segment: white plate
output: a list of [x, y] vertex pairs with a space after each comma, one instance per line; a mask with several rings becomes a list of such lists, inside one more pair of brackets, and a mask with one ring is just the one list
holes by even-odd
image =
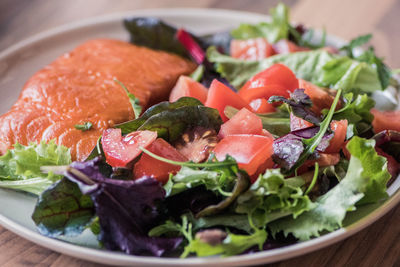
[[[0, 113], [7, 111], [16, 100], [25, 81], [37, 71], [65, 52], [69, 51], [86, 40], [96, 38], [112, 38], [128, 40], [128, 35], [122, 25], [122, 19], [134, 16], [155, 16], [177, 26], [182, 26], [195, 33], [202, 34], [215, 32], [232, 28], [243, 22], [254, 23], [268, 19], [266, 16], [252, 13], [212, 9], [156, 9], [154, 10], [142, 10], [87, 20], [55, 29], [38, 35], [15, 45], [0, 53]], [[268, 263], [293, 257], [319, 249], [344, 239], [366, 227], [381, 217], [396, 205], [400, 200], [398, 189], [400, 185], [400, 178], [388, 190], [390, 198], [383, 203], [365, 206], [350, 214], [346, 219], [346, 227], [312, 240], [281, 248], [256, 253], [249, 255], [243, 255], [224, 258], [213, 257], [209, 258], [191, 258], [185, 259], [133, 256], [76, 245], [40, 235], [36, 230], [33, 222], [30, 217], [36, 201], [34, 197], [24, 194], [6, 190], [0, 190], [0, 224], [27, 239], [48, 248], [71, 256], [105, 264], [141, 266], [153, 266], [157, 265], [168, 266], [246, 266], [254, 264]], [[328, 43], [337, 46], [343, 45], [343, 40], [329, 35]], [[93, 247], [94, 241], [88, 236], [81, 238], [77, 242]]]

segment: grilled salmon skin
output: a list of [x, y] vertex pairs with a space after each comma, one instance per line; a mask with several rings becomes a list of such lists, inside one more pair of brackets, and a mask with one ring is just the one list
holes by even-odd
[[[121, 41], [115, 40], [101, 39], [89, 41], [79, 46], [71, 52], [63, 55], [31, 77], [25, 85], [17, 101], [9, 111], [0, 117], [0, 153], [3, 154], [17, 142], [26, 145], [30, 142], [48, 141], [54, 139], [60, 144], [71, 148], [71, 153], [73, 160], [83, 160], [89, 155], [102, 131], [124, 121], [134, 119], [134, 113], [126, 93], [123, 88], [113, 80], [117, 79], [122, 82], [140, 101], [141, 106], [145, 108], [160, 101], [167, 100], [170, 92], [179, 76], [193, 71], [196, 66], [192, 63], [178, 56], [137, 46]], [[76, 130], [74, 125], [90, 122], [94, 125], [88, 131]]]

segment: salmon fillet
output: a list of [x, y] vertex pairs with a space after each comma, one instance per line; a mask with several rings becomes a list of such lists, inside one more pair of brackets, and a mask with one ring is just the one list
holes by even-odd
[[[3, 154], [17, 142], [26, 145], [30, 142], [48, 141], [54, 139], [57, 143], [71, 148], [72, 159], [83, 160], [89, 155], [102, 131], [124, 121], [134, 119], [134, 113], [126, 93], [113, 79], [118, 79], [140, 100], [140, 104], [145, 108], [160, 101], [167, 100], [171, 89], [180, 75], [192, 72], [196, 66], [192, 63], [178, 56], [164, 52], [156, 51], [143, 47], [139, 47], [122, 41], [102, 39], [89, 41], [79, 46], [71, 52], [63, 55], [31, 77], [25, 85], [17, 101], [9, 111], [0, 117], [0, 153]], [[90, 122], [94, 125], [89, 131], [76, 130], [74, 125]]]

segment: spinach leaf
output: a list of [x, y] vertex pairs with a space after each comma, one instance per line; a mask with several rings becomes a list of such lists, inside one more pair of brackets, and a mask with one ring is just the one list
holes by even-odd
[[145, 111], [139, 118], [116, 125], [115, 128], [120, 128], [124, 135], [137, 130], [151, 117], [165, 111], [171, 111], [182, 107], [191, 106], [202, 106], [202, 103], [198, 100], [194, 98], [188, 97], [183, 97], [175, 102], [171, 103], [167, 101], [161, 102], [158, 104], [154, 105]]
[[41, 166], [48, 165], [66, 165], [71, 163], [71, 159], [70, 150], [63, 146], [58, 146], [53, 140], [46, 144], [43, 140], [41, 143], [37, 144], [33, 143], [27, 146], [16, 143], [13, 149], [8, 150], [4, 155], [0, 156], [0, 187], [14, 189], [23, 191], [38, 195], [40, 194], [48, 187], [56, 181], [62, 178], [62, 176], [51, 173], [43, 173], [40, 169]]
[[183, 46], [175, 37], [177, 30], [173, 27], [165, 23], [161, 20], [157, 18], [151, 17], [136, 17], [138, 18], [125, 19], [123, 23], [125, 28], [130, 34], [130, 42], [134, 44], [158, 50], [160, 50], [176, 54], [184, 57], [189, 58], [189, 56], [186, 50]]
[[200, 126], [215, 129], [217, 133], [222, 123], [218, 110], [202, 106], [186, 106], [169, 111], [164, 111], [153, 116], [146, 120], [137, 130], [146, 130], [155, 131], [158, 133], [158, 137], [163, 138], [170, 142], [176, 141], [186, 129], [196, 126]]
[[54, 237], [62, 235], [67, 236], [72, 236], [79, 235], [91, 222], [95, 214], [93, 203], [89, 196], [83, 195], [77, 185], [65, 178], [63, 178], [48, 188], [40, 195], [32, 215], [32, 218], [41, 234], [48, 236]]
[[354, 210], [356, 204], [369, 203], [378, 201], [386, 196], [386, 183], [390, 177], [390, 175], [387, 170], [386, 161], [383, 157], [378, 156], [374, 148], [375, 144], [374, 140], [368, 140], [355, 136], [348, 143], [347, 148], [351, 154], [349, 165], [346, 176], [341, 180], [339, 184], [322, 196], [317, 199], [315, 207], [310, 210], [305, 212], [295, 219], [288, 217], [272, 222], [268, 226], [273, 234], [283, 231], [285, 235], [291, 234], [302, 241], [307, 240], [314, 236], [319, 236], [321, 231], [326, 231], [331, 232], [341, 227], [343, 219], [348, 211]]

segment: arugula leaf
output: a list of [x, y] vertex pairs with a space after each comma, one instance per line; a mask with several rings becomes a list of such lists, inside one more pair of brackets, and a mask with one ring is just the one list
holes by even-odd
[[77, 185], [65, 178], [63, 178], [44, 191], [39, 197], [33, 213], [32, 218], [41, 234], [48, 236], [54, 237], [62, 235], [67, 236], [75, 236], [81, 233], [91, 223], [95, 213], [93, 203], [89, 196], [83, 195]]
[[74, 125], [75, 129], [83, 131], [87, 131], [91, 129], [93, 125], [91, 122], [86, 122], [82, 124], [78, 124]]
[[2, 156], [0, 156], [0, 187], [20, 190], [38, 195], [49, 186], [56, 181], [62, 178], [62, 176], [51, 173], [46, 174], [41, 171], [39, 167], [46, 165], [66, 165], [71, 163], [71, 159], [70, 150], [63, 146], [58, 146], [54, 141], [50, 141], [47, 145], [43, 140], [40, 144], [35, 144], [33, 143], [27, 146], [24, 146], [18, 143], [14, 145], [14, 148], [9, 150]]
[[267, 239], [267, 232], [263, 229], [256, 229], [253, 234], [247, 235], [241, 235], [229, 233], [224, 240], [220, 244], [212, 245], [204, 242], [197, 238], [189, 242], [189, 243], [185, 248], [185, 254], [183, 254], [183, 257], [190, 253], [195, 253], [198, 257], [203, 257], [215, 255], [230, 256], [239, 254], [243, 252], [252, 247], [257, 246], [261, 251], [263, 245]]
[[247, 39], [261, 37], [266, 38], [270, 43], [274, 43], [282, 39], [287, 39], [289, 35], [289, 8], [285, 5], [283, 3], [279, 3], [275, 8], [270, 9], [271, 22], [262, 22], [258, 24], [254, 25], [248, 24], [242, 24], [237, 28], [231, 31], [232, 37], [236, 39]]
[[305, 212], [295, 219], [288, 217], [272, 222], [268, 226], [273, 234], [283, 231], [285, 235], [292, 234], [301, 241], [309, 239], [314, 236], [319, 236], [322, 231], [332, 232], [342, 226], [342, 222], [348, 210], [355, 210], [355, 204], [368, 203], [379, 200], [386, 195], [385, 189], [386, 183], [390, 176], [387, 170], [386, 161], [383, 157], [378, 156], [374, 148], [375, 142], [355, 136], [349, 142], [347, 147], [352, 156], [351, 157], [346, 175], [335, 187], [319, 198], [315, 201], [316, 206], [309, 211]]
[[198, 100], [194, 98], [188, 97], [183, 97], [175, 102], [171, 103], [167, 101], [161, 102], [158, 104], [154, 105], [146, 110], [139, 118], [116, 125], [115, 128], [119, 128], [122, 130], [122, 134], [127, 134], [133, 132], [137, 130], [151, 117], [165, 111], [169, 111], [177, 109], [182, 107], [189, 106], [202, 106], [203, 104]]
[[372, 34], [367, 34], [365, 35], [359, 36], [354, 39], [353, 39], [346, 45], [341, 47], [339, 50], [344, 51], [347, 53], [348, 57], [353, 58], [354, 58], [353, 53], [353, 49], [357, 47], [361, 46], [369, 42], [372, 37]]
[[318, 50], [308, 51], [286, 54], [275, 55], [259, 61], [248, 61], [232, 58], [228, 56], [220, 54], [215, 48], [211, 47], [207, 50], [207, 58], [216, 65], [216, 70], [234, 86], [239, 88], [254, 75], [276, 63], [282, 63], [291, 69], [298, 78], [304, 79], [320, 86], [347, 91], [358, 89], [363, 92], [370, 93], [377, 90], [382, 90], [381, 83], [377, 71], [373, 65], [337, 55], [333, 55], [323, 50]]
[[313, 204], [306, 194], [305, 195], [301, 187], [305, 184], [304, 180], [300, 177], [289, 178], [287, 179], [282, 175], [279, 169], [270, 169], [272, 170], [267, 170], [265, 174], [259, 176], [255, 183], [244, 193], [238, 197], [235, 212], [243, 214], [247, 214], [252, 217], [252, 221], [258, 226], [263, 228], [266, 224], [279, 218], [291, 215], [295, 218], [304, 212], [313, 208]]
[[140, 106], [140, 102], [138, 98], [133, 94], [129, 92], [129, 91], [123, 83], [116, 79], [114, 81], [120, 85], [125, 91], [127, 95], [129, 98], [130, 103], [134, 112], [135, 118], [138, 118], [140, 115], [142, 111], [142, 107]]

